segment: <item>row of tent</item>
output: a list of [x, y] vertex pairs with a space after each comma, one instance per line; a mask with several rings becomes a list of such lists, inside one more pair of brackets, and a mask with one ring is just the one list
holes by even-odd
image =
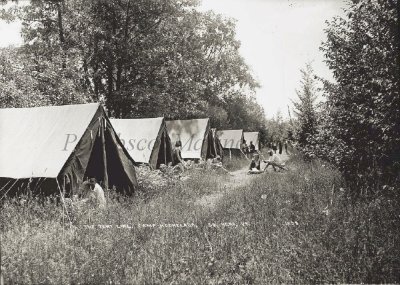
[[172, 150], [176, 141], [182, 142], [182, 158], [187, 159], [205, 159], [223, 155], [224, 150], [240, 150], [243, 140], [252, 141], [258, 149], [258, 133], [245, 133], [241, 130], [217, 131], [211, 128], [209, 119], [180, 120], [166, 121], [162, 118], [140, 119], [109, 119], [102, 105], [95, 103], [89, 104], [24, 108], [16, 108], [0, 109], [0, 199], [9, 193], [28, 190], [45, 194], [52, 194], [56, 188], [63, 195], [72, 193], [88, 177], [95, 177], [107, 187], [114, 187], [120, 192], [131, 194], [137, 185], [135, 166], [141, 163], [147, 164], [152, 168], [157, 168], [162, 164], [167, 164], [172, 161]]

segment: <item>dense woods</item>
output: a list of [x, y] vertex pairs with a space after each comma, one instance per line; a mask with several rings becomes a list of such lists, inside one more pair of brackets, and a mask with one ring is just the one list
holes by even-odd
[[[323, 80], [325, 101], [318, 115], [318, 121], [311, 124], [307, 129], [315, 129], [314, 134], [308, 136], [306, 141], [301, 136], [302, 148], [307, 156], [317, 156], [329, 161], [339, 168], [344, 175], [349, 186], [348, 194], [354, 198], [376, 197], [382, 194], [392, 195], [395, 185], [399, 183], [400, 163], [400, 61], [400, 1], [373, 1], [352, 1], [344, 18], [338, 17], [331, 21], [326, 29], [327, 39], [321, 47], [325, 54], [327, 64], [334, 74], [335, 82]], [[316, 111], [315, 108], [305, 112], [309, 114]], [[304, 130], [299, 133], [304, 135]]]
[[197, 8], [198, 2], [191, 0], [139, 0], [106, 0], [87, 1], [75, 0], [39, 0], [1, 11], [2, 18], [11, 21], [19, 18], [23, 23], [22, 35], [25, 43], [19, 48], [1, 50], [0, 59], [4, 64], [0, 74], [0, 107], [66, 104], [91, 101], [104, 101], [110, 116], [119, 118], [164, 116], [173, 119], [210, 117], [213, 125], [219, 128], [243, 128], [247, 130], [265, 130], [265, 113], [255, 99], [255, 91], [258, 85], [238, 51], [241, 43], [235, 38], [235, 21], [210, 12], [199, 12]]

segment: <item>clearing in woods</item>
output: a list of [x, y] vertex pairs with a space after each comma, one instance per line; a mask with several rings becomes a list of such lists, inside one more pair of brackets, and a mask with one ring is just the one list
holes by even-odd
[[[260, 175], [265, 175], [268, 173], [274, 172], [273, 171], [272, 167], [269, 167], [266, 173], [249, 175], [248, 172], [248, 166], [235, 171], [230, 172], [232, 176], [227, 175], [222, 177], [223, 181], [221, 183], [222, 191], [208, 195], [206, 195], [198, 199], [194, 204], [200, 206], [212, 209], [216, 204], [227, 192], [232, 191], [239, 188], [249, 184], [251, 180]], [[284, 162], [288, 161], [289, 155], [282, 153], [280, 156], [281, 160]], [[262, 163], [261, 168], [265, 167]], [[284, 172], [279, 172], [284, 174]]]

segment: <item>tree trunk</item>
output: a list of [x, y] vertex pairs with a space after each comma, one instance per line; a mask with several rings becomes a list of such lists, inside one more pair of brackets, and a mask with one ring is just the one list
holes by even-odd
[[95, 100], [97, 100], [98, 101], [100, 97], [100, 90], [101, 81], [99, 73], [99, 64], [98, 45], [98, 37], [95, 33], [94, 38], [94, 53], [93, 51], [94, 57], [94, 64], [92, 63], [89, 64], [93, 65], [93, 80], [94, 88]]
[[57, 19], [59, 34], [59, 38], [62, 51], [62, 68], [65, 69], [66, 67], [66, 49], [64, 32], [63, 25], [63, 21], [62, 6], [64, 6], [64, 2], [62, 1], [61, 1], [57, 3]]
[[115, 99], [113, 95], [114, 88], [113, 71], [114, 68], [112, 60], [110, 60], [107, 67], [107, 99], [109, 103], [109, 106], [112, 112], [113, 111], [115, 110]]

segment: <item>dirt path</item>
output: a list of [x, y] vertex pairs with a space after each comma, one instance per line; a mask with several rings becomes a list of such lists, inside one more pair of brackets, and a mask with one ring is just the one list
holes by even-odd
[[[252, 180], [259, 175], [247, 175], [248, 168], [247, 166], [241, 169], [231, 172], [232, 176], [224, 176], [220, 178], [225, 182], [221, 183], [223, 188], [222, 191], [218, 192], [208, 195], [206, 195], [198, 199], [194, 204], [200, 206], [207, 208], [214, 208], [219, 199], [223, 197], [227, 192], [232, 191], [238, 188], [249, 184], [251, 180]], [[286, 162], [289, 158], [288, 154], [283, 154], [279, 156], [282, 160], [282, 161]], [[267, 171], [269, 174], [272, 170], [271, 167]]]

